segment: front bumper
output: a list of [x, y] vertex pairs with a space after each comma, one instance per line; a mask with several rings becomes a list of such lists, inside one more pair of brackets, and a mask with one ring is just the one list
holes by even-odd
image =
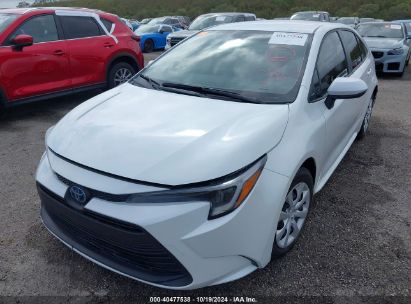
[[398, 55], [388, 55], [389, 50], [385, 49], [380, 49], [372, 48], [371, 51], [374, 57], [376, 69], [377, 72], [390, 73], [399, 73], [404, 71], [406, 59], [407, 54], [406, 53]]
[[288, 178], [264, 169], [254, 189], [244, 203], [232, 213], [214, 220], [208, 220], [209, 202], [190, 202], [167, 204], [133, 204], [105, 200], [100, 197], [94, 197], [83, 207], [74, 209], [66, 205], [68, 186], [58, 175], [88, 188], [115, 194], [142, 191], [149, 191], [146, 186], [134, 185], [92, 172], [65, 161], [54, 155], [49, 157], [45, 154], [40, 163], [36, 177], [42, 202], [42, 218], [45, 225], [53, 234], [72, 249], [94, 262], [104, 267], [137, 280], [153, 285], [173, 289], [192, 289], [222, 283], [240, 278], [260, 267], [264, 267], [270, 260], [275, 228], [288, 186]]

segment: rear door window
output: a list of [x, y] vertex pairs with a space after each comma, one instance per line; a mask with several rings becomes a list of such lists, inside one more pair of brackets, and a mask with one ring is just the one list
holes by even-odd
[[345, 76], [348, 74], [348, 65], [343, 47], [340, 39], [337, 32], [331, 32], [325, 36], [320, 49], [319, 54], [317, 61], [317, 69], [318, 75], [314, 76], [318, 78], [319, 84], [315, 91], [315, 94], [310, 93], [311, 100], [317, 99], [325, 96], [329, 87], [335, 78]]
[[77, 39], [82, 38], [93, 37], [103, 35], [103, 33], [95, 19], [91, 17], [75, 16], [61, 16], [61, 21], [66, 38], [67, 39]]
[[106, 19], [102, 18], [101, 17], [101, 21], [106, 28], [109, 33], [113, 32], [112, 31], [112, 28], [114, 24], [114, 23]]
[[341, 38], [348, 56], [349, 56], [351, 63], [351, 69], [354, 69], [361, 64], [362, 60], [362, 51], [360, 45], [359, 45], [354, 33], [344, 30], [340, 32]]

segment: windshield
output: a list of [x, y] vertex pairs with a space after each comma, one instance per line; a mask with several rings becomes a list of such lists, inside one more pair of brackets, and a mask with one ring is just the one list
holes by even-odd
[[244, 99], [249, 98], [259, 103], [286, 103], [294, 101], [299, 90], [311, 39], [310, 35], [306, 34], [260, 31], [210, 31], [201, 32], [172, 49], [146, 68], [143, 73], [135, 77], [131, 82], [136, 85], [147, 84], [147, 80], [157, 84], [157, 89], [162, 89], [162, 86], [184, 88], [189, 86], [198, 88], [204, 88], [228, 92]]
[[303, 13], [298, 13], [294, 14], [291, 18], [291, 20], [304, 20], [315, 21], [319, 21], [320, 19], [320, 15], [319, 13], [301, 12]]
[[361, 36], [366, 37], [392, 38], [397, 38], [399, 39], [404, 38], [403, 30], [401, 25], [399, 24], [383, 23], [366, 23], [364, 24], [360, 24], [357, 29]]
[[0, 33], [4, 31], [8, 26], [9, 25], [17, 18], [17, 15], [11, 14], [0, 14]]
[[233, 17], [231, 16], [217, 15], [212, 16], [209, 15], [205, 16], [200, 16], [195, 19], [189, 27], [188, 29], [191, 30], [202, 30], [209, 27], [217, 25], [226, 23], [230, 23], [233, 21]]
[[355, 19], [353, 18], [341, 18], [337, 20], [339, 23], [348, 24], [355, 24]]
[[135, 32], [137, 34], [154, 33], [159, 31], [159, 25], [153, 25], [155, 26], [149, 25], [143, 25], [136, 29]]

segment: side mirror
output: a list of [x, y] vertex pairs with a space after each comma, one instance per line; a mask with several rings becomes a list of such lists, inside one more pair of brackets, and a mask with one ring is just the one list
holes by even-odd
[[410, 40], [411, 40], [411, 32], [408, 32], [407, 35], [407, 39]]
[[16, 49], [21, 50], [25, 47], [27, 47], [33, 45], [33, 37], [29, 35], [18, 35], [12, 40], [12, 44]]
[[362, 80], [357, 78], [337, 77], [332, 83], [328, 89], [328, 95], [325, 101], [325, 105], [326, 105], [328, 109], [331, 109], [334, 105], [336, 99], [349, 99], [358, 98], [362, 96], [367, 92], [368, 88], [367, 84]]

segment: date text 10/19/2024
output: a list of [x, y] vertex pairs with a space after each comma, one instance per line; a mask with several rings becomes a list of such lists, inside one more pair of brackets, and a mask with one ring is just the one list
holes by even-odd
[[238, 296], [228, 297], [222, 296], [224, 297], [200, 296], [196, 297], [182, 296], [172, 296], [170, 297], [150, 297], [149, 300], [150, 303], [258, 303], [257, 299], [253, 297], [248, 297]]

